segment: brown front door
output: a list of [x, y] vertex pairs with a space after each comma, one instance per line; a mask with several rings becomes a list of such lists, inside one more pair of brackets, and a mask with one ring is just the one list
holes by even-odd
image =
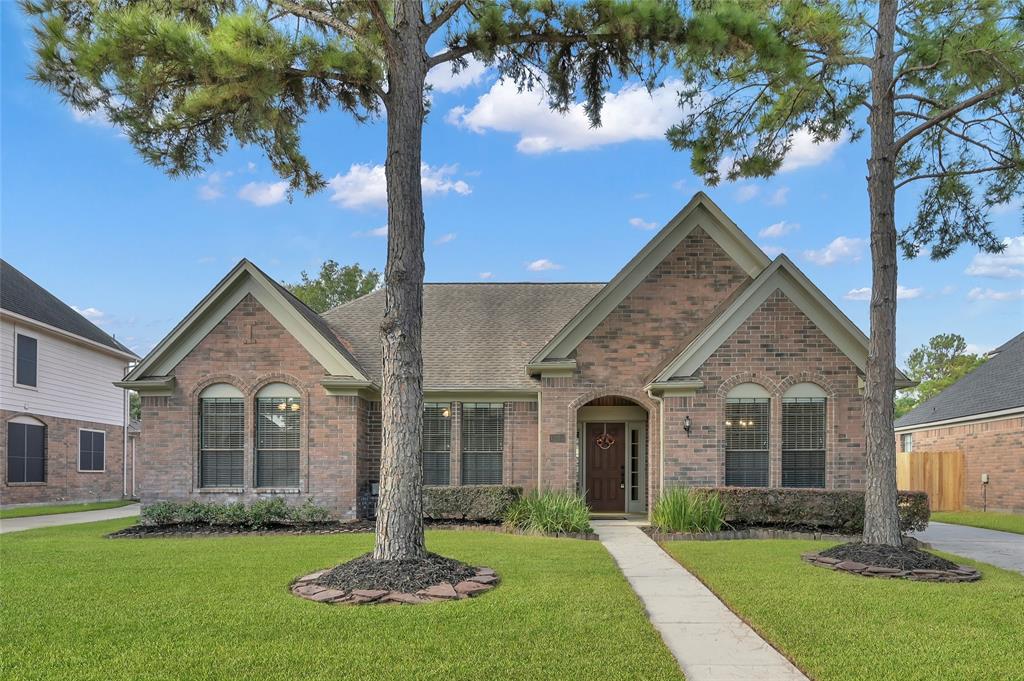
[[625, 510], [625, 423], [587, 423], [585, 436], [586, 464], [586, 494], [588, 503], [592, 511], [603, 512], [619, 512]]

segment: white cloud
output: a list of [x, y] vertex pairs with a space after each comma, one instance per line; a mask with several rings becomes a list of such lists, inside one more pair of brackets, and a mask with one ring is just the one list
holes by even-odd
[[388, 234], [388, 225], [383, 225], [383, 226], [369, 230], [353, 232], [353, 236], [362, 237], [386, 237]]
[[1006, 246], [1002, 253], [995, 254], [983, 253], [977, 253], [965, 271], [967, 275], [1000, 278], [1015, 278], [1024, 277], [1024, 236], [1004, 238], [1002, 243]]
[[491, 272], [483, 272], [479, 273], [479, 278], [484, 280], [488, 280], [494, 278], [494, 274]]
[[[923, 288], [910, 288], [902, 285], [897, 285], [897, 300], [904, 300], [915, 299], [922, 296], [924, 291]], [[850, 290], [844, 297], [846, 300], [867, 301], [871, 299], [871, 287], [863, 287]]]
[[681, 192], [685, 191], [688, 183], [684, 180], [680, 179], [672, 183], [672, 188], [676, 190]]
[[658, 225], [657, 223], [647, 221], [639, 217], [634, 217], [629, 219], [629, 224], [637, 229], [646, 230], [654, 230]]
[[441, 245], [449, 243], [455, 240], [457, 236], [455, 232], [449, 232], [435, 239], [433, 243], [436, 245]]
[[855, 262], [861, 259], [864, 246], [867, 242], [863, 239], [841, 236], [836, 238], [823, 249], [804, 251], [804, 257], [818, 265], [831, 265], [843, 261], [850, 261]]
[[284, 181], [274, 183], [258, 182], [252, 182], [248, 183], [241, 188], [238, 193], [238, 197], [257, 206], [268, 206], [273, 205], [285, 200], [288, 188], [288, 182]]
[[787, 201], [790, 188], [788, 187], [781, 187], [771, 194], [767, 201], [768, 204], [777, 206], [784, 205]]
[[760, 191], [760, 187], [756, 185], [748, 184], [739, 186], [736, 192], [736, 200], [741, 203], [746, 202], [756, 197]]
[[787, 172], [824, 163], [831, 159], [837, 149], [845, 142], [845, 137], [835, 141], [825, 141], [819, 144], [815, 144], [811, 134], [807, 129], [802, 129], [791, 137], [791, 147], [779, 172]]
[[966, 343], [965, 348], [965, 353], [969, 354], [986, 355], [995, 348], [995, 346], [987, 344]]
[[996, 215], [1000, 215], [1007, 214], [1019, 211], [1024, 207], [1024, 197], [1018, 196], [1005, 203], [997, 204], [991, 208], [991, 212]]
[[779, 221], [781, 222], [774, 223], [763, 229], [759, 232], [759, 236], [763, 237], [778, 238], [798, 229], [800, 228], [800, 224], [784, 221]]
[[1004, 291], [997, 291], [990, 288], [983, 289], [979, 287], [975, 287], [969, 292], [967, 298], [973, 301], [1007, 301], [1020, 300], [1024, 299], [1024, 289]]
[[550, 259], [541, 259], [535, 260], [526, 264], [526, 269], [533, 272], [537, 272], [562, 269], [562, 265], [552, 262]]
[[[353, 164], [345, 175], [338, 174], [328, 183], [333, 193], [330, 200], [339, 203], [344, 207], [358, 209], [384, 207], [387, 201], [387, 186], [384, 165]], [[457, 165], [445, 165], [434, 167], [422, 163], [421, 170], [421, 182], [424, 195], [446, 194], [452, 192], [462, 195], [469, 195], [472, 190], [466, 182], [452, 177], [458, 170]]]
[[101, 107], [93, 111], [85, 111], [72, 107], [71, 110], [74, 120], [79, 123], [103, 127], [113, 127], [107, 116], [106, 111]]
[[256, 168], [256, 164], [254, 162], [248, 161], [246, 168], [249, 173], [255, 172]]
[[484, 63], [470, 56], [467, 60], [467, 66], [456, 73], [452, 73], [452, 63], [440, 64], [429, 71], [425, 81], [436, 91], [447, 93], [455, 92], [479, 84], [487, 74], [488, 69]]
[[72, 308], [81, 315], [87, 319], [95, 323], [98, 323], [105, 318], [105, 313], [97, 308], [93, 307], [80, 308], [73, 305]]
[[953, 285], [946, 285], [941, 289], [940, 293], [943, 295], [949, 295], [953, 293], [957, 290], [957, 287]]
[[870, 287], [863, 287], [850, 290], [843, 297], [848, 300], [863, 301], [870, 300], [871, 292]]
[[635, 140], [663, 139], [666, 129], [679, 120], [680, 114], [676, 93], [681, 81], [670, 81], [650, 94], [640, 84], [626, 84], [619, 91], [607, 93], [602, 111], [602, 126], [595, 128], [590, 126], [582, 104], [572, 104], [564, 115], [550, 109], [545, 95], [538, 90], [520, 92], [514, 82], [499, 79], [471, 108], [457, 107], [450, 110], [446, 118], [448, 122], [481, 134], [488, 130], [516, 133], [520, 138], [516, 148], [520, 153], [537, 154], [554, 151], [575, 151]]
[[223, 187], [224, 181], [234, 175], [233, 171], [214, 171], [206, 174], [206, 183], [199, 187], [198, 193], [201, 200], [215, 200], [222, 197], [224, 193]]

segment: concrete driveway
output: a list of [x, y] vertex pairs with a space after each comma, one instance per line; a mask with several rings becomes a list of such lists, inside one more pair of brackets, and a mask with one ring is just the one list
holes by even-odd
[[930, 522], [926, 531], [912, 534], [917, 538], [929, 544], [936, 549], [970, 558], [1024, 574], [1024, 535], [959, 525], [934, 522]]
[[141, 510], [139, 504], [131, 504], [131, 505], [110, 509], [38, 516], [0, 520], [0, 533], [7, 533], [54, 526], [85, 523], [113, 519], [137, 516]]

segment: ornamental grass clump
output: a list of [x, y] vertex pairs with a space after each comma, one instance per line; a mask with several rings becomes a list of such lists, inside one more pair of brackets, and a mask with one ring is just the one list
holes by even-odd
[[582, 497], [568, 492], [547, 491], [539, 493], [532, 492], [515, 502], [505, 514], [504, 522], [506, 526], [528, 532], [544, 534], [553, 533], [569, 533], [588, 534], [592, 532], [589, 520], [589, 510]]
[[726, 513], [725, 505], [718, 493], [684, 488], [674, 488], [666, 491], [656, 502], [652, 515], [652, 524], [658, 529], [664, 532], [683, 532], [696, 533], [717, 532], [727, 525], [725, 521]]

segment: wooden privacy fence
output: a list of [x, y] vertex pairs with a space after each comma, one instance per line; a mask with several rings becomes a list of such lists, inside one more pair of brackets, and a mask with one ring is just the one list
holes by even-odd
[[928, 493], [931, 511], [953, 511], [962, 509], [964, 497], [964, 462], [963, 453], [959, 451], [947, 452], [897, 452], [897, 485], [899, 490], [914, 491], [924, 491]]

